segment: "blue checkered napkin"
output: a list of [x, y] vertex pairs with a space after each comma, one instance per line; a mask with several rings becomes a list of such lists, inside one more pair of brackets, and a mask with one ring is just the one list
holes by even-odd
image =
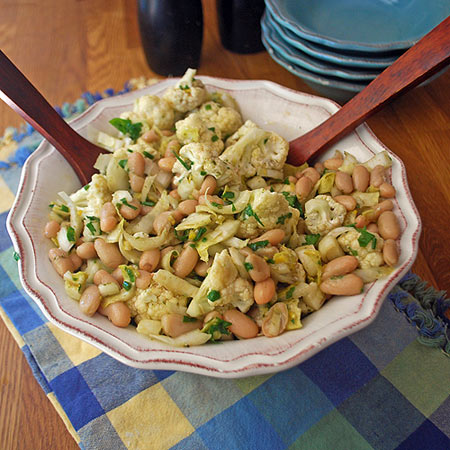
[[0, 240], [0, 312], [23, 351], [38, 381], [63, 418], [69, 430], [83, 449], [244, 449], [272, 450], [281, 449], [450, 449], [450, 401], [448, 397], [450, 382], [450, 360], [440, 350], [424, 346], [416, 341], [417, 333], [392, 306], [391, 302], [385, 302], [377, 319], [367, 328], [334, 344], [295, 368], [277, 374], [232, 380], [224, 380], [179, 372], [138, 370], [124, 365], [89, 345], [65, 333], [46, 321], [32, 301], [21, 288], [10, 241], [4, 230], [5, 212], [0, 217], [2, 229]]

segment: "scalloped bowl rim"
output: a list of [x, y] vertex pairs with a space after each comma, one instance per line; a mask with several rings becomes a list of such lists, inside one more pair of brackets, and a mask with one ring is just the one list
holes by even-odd
[[[363, 153], [367, 156], [386, 149], [393, 160], [392, 174], [398, 194], [396, 205], [402, 229], [400, 263], [391, 275], [368, 286], [363, 294], [353, 297], [340, 297], [327, 302], [322, 309], [306, 317], [302, 329], [288, 332], [271, 339], [263, 337], [223, 343], [219, 346], [205, 346], [185, 348], [170, 347], [139, 335], [132, 326], [119, 330], [105, 318], [97, 314], [92, 318], [83, 317], [73, 300], [67, 297], [57, 280], [61, 280], [53, 271], [46, 255], [50, 244], [42, 236], [41, 227], [48, 213], [44, 205], [49, 196], [41, 189], [44, 182], [42, 170], [49, 164], [56, 169], [65, 170], [66, 177], [47, 181], [51, 185], [55, 184], [81, 185], [69, 165], [47, 141], [43, 141], [39, 147], [27, 160], [22, 171], [18, 193], [7, 220], [7, 228], [16, 251], [20, 254], [19, 275], [24, 288], [50, 322], [65, 331], [91, 344], [125, 364], [137, 368], [157, 370], [177, 370], [223, 378], [234, 378], [269, 373], [287, 369], [305, 360], [336, 341], [367, 326], [375, 319], [387, 294], [411, 267], [417, 254], [421, 222], [408, 187], [405, 167], [401, 160], [379, 141], [365, 123], [324, 154], [329, 155], [337, 147]], [[261, 102], [268, 115], [273, 114], [273, 102], [279, 102], [286, 109], [281, 118], [261, 125], [280, 132], [280, 126], [292, 138], [305, 132], [338, 110], [339, 105], [328, 99], [295, 91], [266, 80], [234, 80], [201, 76], [202, 80], [207, 86], [231, 92], [238, 99], [245, 119], [254, 112], [245, 113], [246, 106], [239, 99], [248, 95], [247, 100]], [[129, 109], [136, 97], [146, 94], [159, 94], [177, 79], [167, 79], [147, 88], [99, 101], [70, 123], [85, 136], [95, 121], [105, 122], [104, 116]], [[310, 116], [308, 125], [300, 129], [286, 126], [298, 122], [298, 118], [289, 115], [294, 108], [303, 108]]]

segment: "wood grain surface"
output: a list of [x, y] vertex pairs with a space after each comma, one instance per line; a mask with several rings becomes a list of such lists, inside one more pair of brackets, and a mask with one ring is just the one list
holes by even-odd
[[[83, 91], [101, 91], [109, 87], [120, 89], [128, 79], [142, 75], [149, 77], [156, 76], [148, 68], [141, 46], [137, 24], [135, 0], [1, 0], [0, 5], [0, 48], [24, 73], [53, 105], [60, 105], [65, 101], [75, 101]], [[372, 117], [368, 123], [380, 140], [400, 157], [406, 165], [411, 192], [423, 221], [423, 231], [420, 242], [420, 249], [413, 271], [435, 287], [444, 290], [450, 290], [450, 241], [449, 237], [450, 209], [450, 71], [425, 86], [417, 88], [398, 99]], [[6, 327], [0, 320], [0, 449], [73, 449], [78, 448], [53, 407], [34, 378], [26, 361]], [[305, 83], [276, 64], [266, 52], [249, 55], [238, 55], [224, 50], [220, 43], [213, 0], [204, 0], [205, 27], [203, 48], [199, 74], [240, 79], [267, 79], [297, 90], [314, 93]], [[6, 126], [21, 124], [21, 119], [4, 104], [0, 104], [0, 135]]]

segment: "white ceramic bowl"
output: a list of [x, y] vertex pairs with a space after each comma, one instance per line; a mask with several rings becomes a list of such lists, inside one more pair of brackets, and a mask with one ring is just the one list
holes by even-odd
[[[43, 229], [48, 217], [48, 204], [55, 199], [59, 191], [73, 192], [81, 185], [67, 161], [45, 140], [29, 158], [24, 167], [16, 200], [8, 218], [7, 226], [16, 250], [20, 255], [19, 271], [24, 288], [51, 322], [66, 331], [94, 345], [120, 361], [134, 367], [148, 369], [178, 370], [225, 378], [249, 376], [287, 369], [305, 360], [332, 343], [368, 325], [376, 316], [386, 295], [411, 266], [417, 253], [421, 223], [407, 184], [405, 168], [400, 159], [393, 154], [392, 181], [397, 191], [396, 212], [402, 228], [400, 261], [394, 272], [387, 278], [366, 286], [362, 295], [349, 297], [336, 297], [327, 302], [322, 309], [303, 319], [303, 328], [283, 334], [275, 338], [260, 337], [250, 340], [231, 341], [220, 344], [186, 348], [174, 348], [152, 341], [137, 333], [133, 326], [123, 329], [115, 327], [104, 317], [97, 314], [90, 319], [79, 312], [78, 304], [66, 295], [62, 280], [53, 269], [47, 257], [51, 242], [43, 237]], [[330, 100], [294, 91], [267, 81], [235, 81], [200, 76], [210, 90], [221, 89], [229, 92], [239, 101], [244, 119], [251, 119], [264, 128], [275, 131], [290, 140], [314, 127], [338, 110], [339, 106]], [[105, 131], [109, 130], [108, 120], [131, 108], [134, 99], [144, 94], [160, 94], [175, 81], [171, 78], [142, 90], [103, 100], [95, 104], [81, 116], [72, 121], [71, 125], [86, 138], [93, 128]], [[366, 125], [361, 125], [354, 132], [324, 154], [323, 159], [332, 154], [336, 148], [349, 151], [362, 161], [383, 150], [387, 150]]]

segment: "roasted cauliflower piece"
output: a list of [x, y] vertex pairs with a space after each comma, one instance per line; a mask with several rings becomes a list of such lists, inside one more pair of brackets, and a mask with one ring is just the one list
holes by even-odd
[[228, 250], [224, 250], [216, 254], [212, 265], [198, 292], [189, 305], [187, 312], [191, 317], [200, 317], [217, 308], [224, 309], [235, 307], [239, 309], [243, 312], [247, 312], [253, 303], [253, 288], [250, 282], [239, 277], [237, 268], [234, 264]]
[[344, 206], [335, 201], [330, 195], [319, 195], [305, 203], [305, 223], [308, 230], [311, 234], [319, 234], [323, 235], [335, 228], [342, 225], [347, 212]]
[[150, 128], [154, 126], [160, 129], [169, 129], [173, 127], [175, 118], [174, 110], [168, 102], [163, 98], [151, 95], [146, 95], [136, 99], [134, 103], [133, 111], [139, 119], [145, 120], [148, 124]]
[[257, 189], [252, 192], [250, 203], [239, 216], [241, 223], [237, 236], [243, 238], [254, 238], [266, 231], [276, 228], [280, 228], [285, 231], [288, 238], [291, 235], [298, 221], [300, 213], [296, 208], [290, 207], [288, 202], [282, 194], [268, 191], [264, 189]]
[[223, 139], [227, 136], [231, 136], [243, 123], [241, 115], [236, 109], [229, 107], [220, 105], [213, 101], [208, 101], [199, 107], [199, 113], [202, 118], [213, 125], [220, 133]]
[[[384, 260], [382, 255], [382, 251], [384, 240], [376, 233], [361, 232], [355, 229], [351, 229], [337, 238], [338, 241], [345, 253], [353, 255], [358, 259], [359, 265], [362, 269], [366, 269], [374, 267], [378, 267], [384, 264]], [[365, 246], [361, 246], [360, 241], [361, 233], [370, 234], [374, 236]]]
[[226, 147], [220, 158], [229, 164], [238, 167], [240, 173], [243, 177], [248, 178], [258, 175], [270, 178], [283, 178], [283, 168], [287, 155], [289, 147], [288, 142], [275, 133], [263, 130], [250, 120], [247, 120], [226, 142]]
[[182, 78], [172, 87], [166, 90], [163, 97], [176, 111], [183, 113], [193, 110], [205, 102], [208, 95], [207, 91], [202, 81], [195, 78], [196, 73], [196, 69], [188, 69]]

